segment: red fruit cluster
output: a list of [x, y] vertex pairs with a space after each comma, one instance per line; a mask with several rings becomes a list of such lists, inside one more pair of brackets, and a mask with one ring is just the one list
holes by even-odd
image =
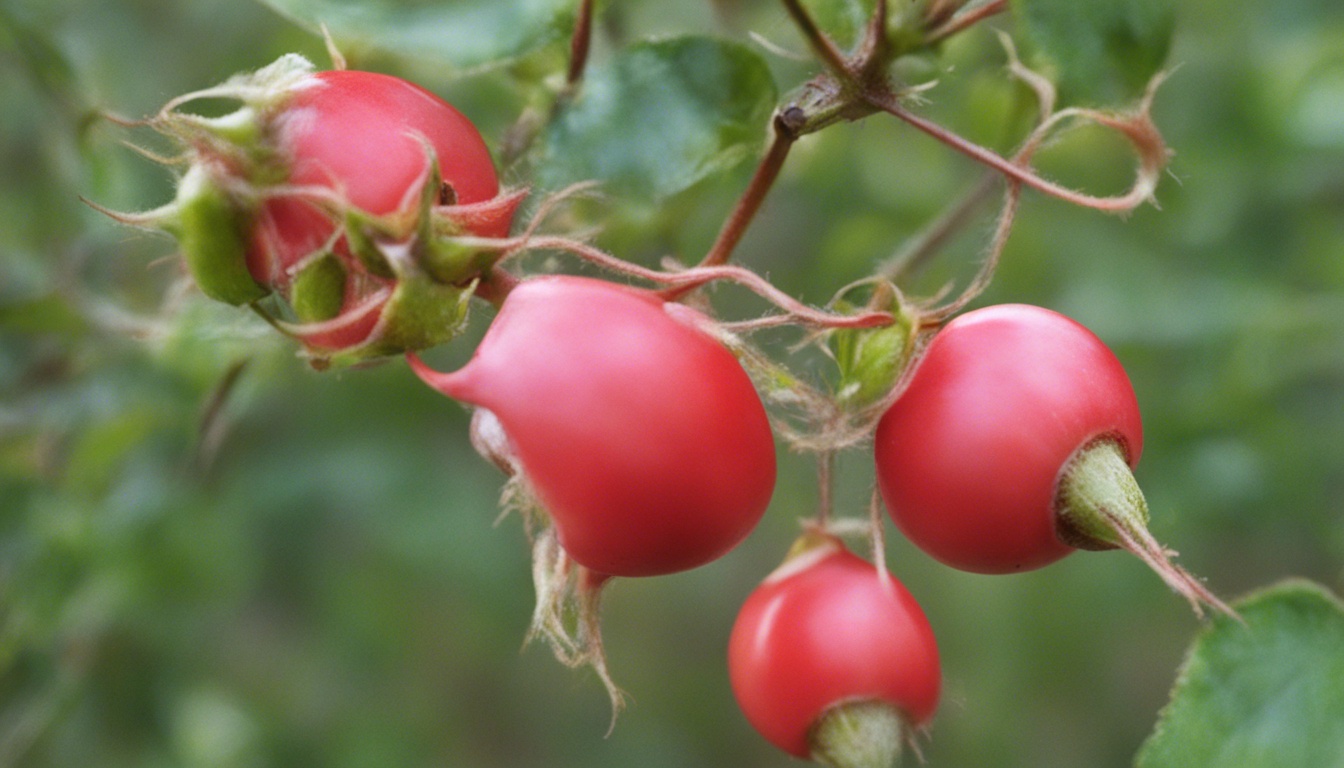
[[[287, 56], [268, 69], [171, 103], [152, 123], [184, 144], [192, 161], [172, 206], [124, 220], [177, 233], [190, 271], [206, 295], [253, 306], [301, 341], [314, 356], [355, 360], [403, 351], [424, 382], [475, 409], [477, 446], [507, 472], [539, 518], [536, 631], [555, 637], [561, 659], [594, 665], [619, 703], [596, 636], [596, 593], [609, 577], [646, 577], [692, 569], [723, 556], [749, 535], [769, 504], [777, 476], [770, 417], [740, 357], [751, 354], [710, 317], [675, 300], [728, 269], [708, 263], [695, 275], [628, 269], [677, 286], [663, 293], [572, 275], [502, 279], [493, 296], [500, 310], [469, 363], [451, 374], [433, 371], [413, 353], [456, 336], [480, 281], [499, 268], [492, 256], [454, 238], [505, 238], [520, 195], [502, 194], [488, 149], [470, 120], [419, 86], [386, 75], [351, 71], [316, 72], [302, 59]], [[829, 414], [872, 413], [877, 484], [893, 520], [914, 544], [941, 562], [970, 572], [1005, 573], [1040, 568], [1078, 549], [1129, 549], [1193, 603], [1231, 611], [1178, 566], [1147, 531], [1148, 510], [1132, 474], [1143, 445], [1135, 392], [1115, 355], [1084, 326], [1049, 310], [1013, 304], [969, 312], [943, 325], [922, 349], [920, 335], [942, 322], [907, 312], [894, 285], [882, 283], [867, 309], [892, 315], [885, 327], [836, 322], [830, 342], [842, 375]], [[743, 605], [728, 644], [731, 686], [749, 722], [780, 750], [843, 768], [890, 764], [912, 731], [929, 723], [942, 686], [939, 657], [930, 623], [910, 593], [880, 565], [863, 561], [817, 523]], [[195, 96], [238, 98], [241, 110], [208, 120], [177, 111]], [[569, 607], [545, 605], [573, 588], [580, 592], [579, 638], [568, 636]]]
[[[1142, 558], [1200, 613], [1203, 605], [1236, 615], [1190, 574], [1176, 566], [1147, 530], [1148, 509], [1132, 474], [1142, 448], [1142, 431], [1135, 393], [1117, 357], [1089, 330], [1063, 315], [1034, 306], [1002, 305], [965, 313], [938, 330], [878, 423], [874, 445], [878, 485], [893, 520], [915, 545], [946, 565], [978, 573], [1008, 573], [1042, 567], [1078, 549], [1126, 549]], [[741, 610], [729, 644], [729, 665], [734, 692], [750, 723], [784, 752], [837, 766], [890, 765], [900, 744], [893, 734], [927, 723], [938, 699], [939, 661], [931, 630], [915, 602], [898, 582], [844, 550], [835, 540], [804, 538], [795, 553], [753, 593]]]

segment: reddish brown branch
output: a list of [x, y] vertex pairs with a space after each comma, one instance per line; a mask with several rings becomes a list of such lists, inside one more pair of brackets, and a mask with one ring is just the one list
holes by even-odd
[[844, 54], [839, 50], [831, 39], [823, 33], [818, 25], [799, 0], [783, 0], [785, 7], [817, 57], [833, 72], [845, 79], [852, 79], [852, 72]]
[[567, 85], [572, 89], [579, 83], [585, 70], [591, 45], [593, 14], [593, 0], [580, 0], [578, 13], [570, 47], [570, 58], [566, 81]]
[[754, 218], [781, 171], [795, 138], [778, 112], [773, 121], [773, 138], [767, 151], [757, 168], [743, 195], [723, 225], [714, 243], [699, 266], [715, 266], [727, 263], [730, 259], [733, 251]]

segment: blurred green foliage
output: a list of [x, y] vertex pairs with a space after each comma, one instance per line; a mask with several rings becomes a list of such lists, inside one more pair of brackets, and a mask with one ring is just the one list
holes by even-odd
[[[781, 556], [816, 497], [808, 462], [788, 454], [771, 513], [750, 540], [724, 560], [683, 575], [614, 584], [604, 605], [611, 668], [634, 702], [607, 739], [607, 697], [591, 674], [562, 669], [542, 647], [520, 650], [533, 599], [520, 521], [494, 522], [499, 476], [468, 449], [464, 411], [413, 380], [401, 363], [319, 375], [258, 320], [184, 289], [171, 242], [123, 229], [79, 203], [79, 195], [118, 209], [150, 208], [171, 198], [171, 176], [119, 144], [126, 139], [155, 147], [153, 136], [97, 118], [99, 110], [144, 117], [168, 99], [295, 51], [325, 61], [322, 39], [261, 4], [196, 0], [0, 0], [0, 766], [350, 767], [399, 766], [775, 766], [789, 763], [749, 729], [730, 698], [722, 655], [737, 604]], [[1076, 316], [1113, 346], [1132, 374], [1145, 414], [1148, 442], [1139, 475], [1153, 508], [1155, 533], [1226, 597], [1293, 574], [1344, 588], [1344, 5], [1331, 0], [1182, 2], [1168, 64], [1178, 66], [1156, 101], [1155, 115], [1176, 155], [1155, 207], [1118, 219], [1028, 194], [998, 277], [981, 302], [1037, 302]], [[928, 611], [942, 648], [947, 693], [925, 754], [930, 765], [1053, 768], [1128, 765], [1153, 725], [1197, 620], [1137, 562], [1118, 554], [1079, 554], [1040, 572], [1003, 578], [952, 573], [891, 535], [888, 562]], [[971, 163], [889, 118], [876, 117], [802, 140], [737, 257], [788, 291], [816, 304], [868, 272], [979, 177]], [[427, 36], [382, 50], [351, 30], [350, 64], [414, 77], [472, 114], [495, 149], [530, 98], [525, 86], [563, 67], [565, 39], [541, 22], [505, 66], [464, 76]], [[974, 30], [907, 74], [939, 81], [923, 111], [975, 140], [1006, 150], [1021, 133], [1033, 105], [1004, 72], [1004, 54], [988, 28]], [[637, 261], [703, 254], [750, 173], [750, 162], [706, 177], [656, 210], [603, 200], [601, 246]], [[693, 2], [605, 2], [594, 67], [644, 35], [714, 32], [749, 46], [752, 32], [788, 50], [804, 50], [781, 7], [765, 0]], [[1101, 131], [1079, 130], [1040, 156], [1045, 172], [1102, 193], [1127, 184], [1130, 161], [1122, 145]], [[911, 286], [924, 295], [969, 278], [988, 234], [987, 218]], [[864, 512], [872, 472], [862, 451], [841, 458], [838, 502], [845, 513]], [[811, 75], [814, 67], [760, 50], [784, 93]], [[757, 311], [728, 290], [716, 297], [731, 314]], [[467, 338], [440, 353], [446, 366], [470, 354]], [[290, 10], [351, 4], [274, 2]], [[556, 13], [557, 3], [534, 1], [527, 13]], [[505, 180], [528, 180], [520, 165]]]

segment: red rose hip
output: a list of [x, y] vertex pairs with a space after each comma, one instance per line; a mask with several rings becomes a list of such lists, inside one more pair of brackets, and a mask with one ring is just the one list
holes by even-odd
[[666, 303], [652, 292], [587, 278], [543, 277], [524, 281], [511, 291], [472, 360], [462, 369], [449, 374], [434, 373], [412, 358], [418, 374], [429, 384], [452, 397], [487, 409], [496, 416], [527, 482], [555, 524], [561, 546], [579, 565], [608, 576], [648, 576], [686, 570], [718, 558], [745, 538], [762, 515], [772, 495], [776, 470], [774, 442], [766, 412], [753, 384], [732, 353], [695, 323], [702, 319], [684, 305]]
[[933, 631], [917, 602], [894, 577], [849, 552], [839, 540], [820, 534], [807, 534], [795, 548], [794, 553], [747, 598], [732, 629], [728, 651], [730, 679], [735, 696], [749, 722], [772, 744], [792, 755], [842, 767], [891, 763], [910, 729], [926, 725], [937, 706], [941, 684], [939, 658]]
[[1081, 324], [1051, 310], [1025, 305], [1001, 305], [973, 311], [954, 319], [939, 331], [921, 357], [907, 387], [878, 423], [875, 444], [878, 484], [892, 518], [909, 539], [934, 558], [959, 569], [983, 573], [1005, 573], [1040, 568], [1078, 549], [1124, 548], [1140, 556], [1200, 612], [1200, 601], [1222, 610], [1229, 610], [1194, 578], [1170, 562], [1169, 555], [1147, 532], [1148, 509], [1132, 473], [1142, 450], [1142, 430], [1136, 397], [1122, 365], [1105, 344]]

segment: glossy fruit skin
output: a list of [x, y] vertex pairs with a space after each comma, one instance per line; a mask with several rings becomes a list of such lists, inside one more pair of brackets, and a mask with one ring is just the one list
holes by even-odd
[[[489, 151], [476, 127], [459, 111], [422, 87], [386, 74], [348, 70], [316, 72], [292, 92], [267, 127], [277, 156], [287, 170], [283, 184], [322, 187], [341, 192], [353, 206], [376, 216], [415, 209], [429, 163], [426, 144], [432, 149], [443, 179], [452, 188], [454, 204], [486, 202], [498, 194], [499, 184]], [[252, 247], [248, 254], [249, 269], [257, 281], [271, 286], [284, 283], [293, 267], [328, 242], [337, 226], [323, 211], [295, 194], [269, 197], [256, 214]], [[508, 221], [489, 230], [473, 233], [484, 236], [506, 236]]]
[[751, 725], [776, 747], [802, 759], [810, 755], [809, 734], [824, 712], [836, 704], [874, 700], [894, 706], [913, 727], [927, 723], [937, 706], [941, 685], [940, 661], [933, 632], [920, 606], [900, 582], [847, 550], [837, 540], [790, 559], [756, 589], [743, 604], [730, 635], [728, 657], [730, 680], [736, 699]]
[[984, 573], [1005, 573], [1039, 568], [1075, 551], [1060, 538], [1056, 525], [1055, 494], [1060, 473], [1076, 450], [1101, 437], [1119, 441], [1131, 468], [1137, 465], [1142, 448], [1142, 430], [1138, 404], [1131, 384], [1118, 359], [1097, 336], [1076, 321], [1048, 309], [1026, 305], [998, 305], [966, 313], [946, 325], [933, 339], [906, 389], [879, 422], [874, 446], [879, 487], [893, 520], [911, 541], [939, 561], [963, 570]]
[[553, 520], [563, 548], [574, 561], [598, 573], [614, 576], [649, 576], [690, 569], [720, 557], [747, 536], [768, 506], [776, 477], [775, 446], [765, 409], [748, 376], [730, 351], [695, 324], [697, 315], [682, 304], [668, 304], [651, 292], [586, 278], [558, 276], [527, 279], [512, 290], [468, 366], [430, 382], [452, 397], [486, 408], [498, 418], [529, 484]]

